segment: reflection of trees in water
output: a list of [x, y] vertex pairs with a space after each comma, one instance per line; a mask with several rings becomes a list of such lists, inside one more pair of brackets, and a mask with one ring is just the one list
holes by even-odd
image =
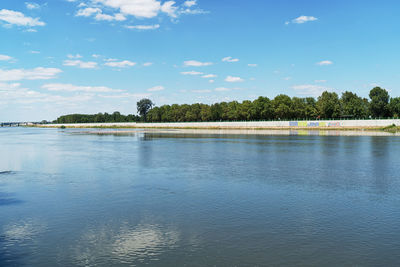
[[373, 180], [373, 191], [378, 194], [387, 194], [391, 186], [389, 185], [393, 182], [393, 178], [396, 173], [393, 173], [393, 169], [395, 166], [391, 164], [391, 160], [390, 153], [394, 148], [390, 147], [392, 143], [392, 138], [378, 137], [371, 137], [370, 142], [371, 146], [370, 151], [372, 157], [371, 168]]

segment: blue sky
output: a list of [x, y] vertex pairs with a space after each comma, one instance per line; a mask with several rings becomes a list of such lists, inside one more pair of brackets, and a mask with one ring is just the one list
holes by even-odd
[[293, 96], [317, 96], [324, 90], [340, 93], [348, 89], [366, 98], [370, 89], [378, 85], [387, 89], [392, 96], [399, 96], [400, 75], [399, 66], [400, 24], [398, 20], [400, 2], [363, 0], [343, 1], [281, 0], [277, 1], [259, 0], [236, 1], [232, 0], [163, 1], [157, 0], [68, 0], [26, 1], [2, 0], [0, 4], [0, 121], [35, 121], [44, 119], [52, 120], [61, 114], [109, 112], [136, 113], [136, 102], [143, 97], [151, 98], [157, 105], [179, 103], [212, 103], [222, 101], [253, 99], [261, 95], [272, 98], [281, 93]]

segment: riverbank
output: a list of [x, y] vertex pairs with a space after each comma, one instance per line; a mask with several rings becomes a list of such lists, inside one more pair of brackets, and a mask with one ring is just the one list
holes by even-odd
[[167, 123], [97, 123], [53, 124], [40, 124], [34, 125], [35, 127], [58, 128], [121, 128], [152, 129], [202, 129], [219, 130], [223, 129], [230, 130], [317, 130], [354, 131], [375, 131], [396, 132], [400, 132], [400, 119], [389, 119], [387, 120], [337, 120], [315, 121], [262, 121], [240, 122], [189, 122]]

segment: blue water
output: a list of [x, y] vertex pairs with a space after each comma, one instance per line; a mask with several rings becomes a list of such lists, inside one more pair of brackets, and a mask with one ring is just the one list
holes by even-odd
[[293, 136], [257, 136], [239, 135], [135, 133], [124, 135], [102, 135], [81, 133], [77, 130], [22, 128], [0, 128], [0, 266], [265, 266], [269, 265], [304, 266], [398, 266], [400, 259], [400, 137]]

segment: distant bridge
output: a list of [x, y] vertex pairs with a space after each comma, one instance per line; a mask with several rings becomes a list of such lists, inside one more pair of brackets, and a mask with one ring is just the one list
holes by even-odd
[[23, 126], [32, 125], [36, 123], [28, 122], [2, 122], [1, 124], [0, 122], [0, 127], [16, 127]]

